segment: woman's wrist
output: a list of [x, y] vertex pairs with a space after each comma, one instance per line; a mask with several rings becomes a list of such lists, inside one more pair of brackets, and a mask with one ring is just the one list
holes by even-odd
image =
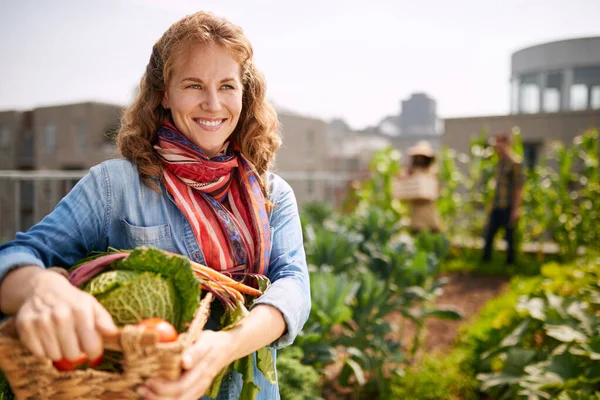
[[46, 273], [45, 269], [35, 265], [18, 267], [7, 273], [0, 286], [0, 311], [5, 314], [12, 315], [16, 313], [31, 293], [32, 293], [40, 275]]

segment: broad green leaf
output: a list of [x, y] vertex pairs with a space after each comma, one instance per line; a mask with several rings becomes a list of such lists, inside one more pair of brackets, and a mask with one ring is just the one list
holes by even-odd
[[515, 376], [519, 376], [523, 373], [524, 369], [528, 364], [536, 355], [536, 350], [519, 348], [520, 347], [513, 347], [508, 350], [506, 359], [504, 363], [504, 367], [502, 372], [507, 375]]
[[339, 381], [343, 386], [348, 386], [350, 377], [354, 376], [358, 385], [363, 387], [366, 382], [366, 379], [362, 367], [355, 361], [349, 358], [345, 360], [345, 361], [339, 376]]
[[261, 389], [252, 382], [245, 382], [242, 388], [242, 390], [238, 399], [239, 400], [256, 400]]
[[[199, 284], [193, 273], [189, 259], [183, 256], [170, 254], [162, 250], [154, 248], [138, 247], [130, 253], [128, 257], [114, 263], [114, 269], [121, 270], [146, 271], [155, 273], [167, 278], [171, 279], [176, 293], [179, 300], [180, 309], [179, 313], [180, 323], [175, 325], [180, 331], [184, 328], [185, 324], [191, 321], [199, 304], [201, 292]], [[160, 300], [160, 296], [153, 296], [155, 300]]]
[[224, 377], [230, 368], [230, 364], [229, 366], [224, 367], [214, 379], [211, 385], [206, 393], [207, 396], [216, 399], [220, 390], [221, 384]]
[[517, 306], [517, 310], [522, 312], [526, 312], [533, 318], [538, 320], [545, 321], [546, 317], [545, 311], [546, 311], [544, 300], [540, 298], [530, 298], [520, 297]]
[[581, 327], [586, 334], [590, 336], [594, 334], [594, 329], [595, 317], [587, 311], [587, 305], [581, 302], [575, 301], [568, 306], [567, 311], [568, 314], [579, 321], [581, 323]]
[[547, 335], [556, 339], [560, 341], [568, 343], [571, 342], [576, 342], [585, 343], [588, 338], [582, 333], [567, 325], [545, 325], [544, 327]]
[[446, 320], [450, 320], [454, 321], [462, 319], [462, 315], [457, 311], [453, 309], [440, 307], [441, 308], [437, 308], [425, 310], [421, 311], [421, 316], [425, 318], [436, 318]]
[[249, 314], [249, 312], [243, 303], [239, 300], [237, 300], [235, 309], [226, 308], [221, 318], [221, 330], [225, 331], [233, 328], [243, 319]]
[[276, 375], [275, 366], [272, 355], [272, 352], [269, 348], [265, 347], [257, 351], [257, 366], [259, 370], [272, 385], [276, 384], [277, 380]]
[[265, 293], [268, 288], [269, 288], [271, 284], [270, 280], [266, 276], [262, 275], [254, 275], [254, 280], [255, 278], [258, 284], [258, 289], [263, 293]]
[[514, 376], [501, 373], [493, 373], [489, 374], [479, 374], [475, 377], [482, 382], [481, 389], [482, 391], [486, 391], [491, 388], [499, 386], [516, 384], [522, 379], [518, 376]]

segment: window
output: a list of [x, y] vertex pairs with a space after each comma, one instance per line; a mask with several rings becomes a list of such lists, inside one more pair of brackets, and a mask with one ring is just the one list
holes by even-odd
[[307, 143], [306, 150], [306, 158], [307, 162], [311, 162], [314, 161], [315, 151], [315, 133], [312, 129], [307, 131], [306, 142]]
[[86, 142], [86, 130], [85, 121], [82, 119], [76, 123], [76, 136], [77, 150], [81, 152], [85, 150]]
[[519, 111], [519, 80], [518, 78], [514, 78], [511, 82], [511, 113], [516, 115]]
[[561, 107], [561, 99], [562, 77], [561, 73], [554, 73], [548, 75], [545, 89], [543, 95], [543, 112], [556, 112], [560, 111]]
[[524, 161], [524, 165], [528, 168], [533, 168], [536, 164], [538, 160], [539, 154], [541, 147], [541, 143], [536, 143], [524, 142], [523, 145]]
[[0, 148], [3, 149], [10, 147], [11, 139], [10, 131], [8, 127], [4, 126], [0, 126]]
[[57, 150], [57, 130], [55, 125], [48, 123], [44, 127], [44, 152], [49, 155], [54, 154]]
[[540, 90], [538, 81], [540, 76], [537, 74], [532, 74], [530, 75], [524, 75], [521, 80], [519, 101], [520, 107], [520, 111], [523, 113], [538, 113], [540, 110]]
[[588, 87], [584, 84], [573, 84], [570, 89], [570, 100], [571, 110], [583, 110], [587, 109], [588, 105]]
[[600, 86], [593, 86], [591, 92], [591, 97], [590, 101], [591, 103], [590, 105], [592, 109], [600, 109]]

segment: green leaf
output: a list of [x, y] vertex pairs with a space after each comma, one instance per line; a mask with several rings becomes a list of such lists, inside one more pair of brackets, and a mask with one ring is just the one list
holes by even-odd
[[272, 356], [272, 352], [269, 348], [265, 347], [257, 351], [257, 366], [259, 370], [271, 384], [276, 384], [277, 380], [274, 361]]
[[487, 391], [491, 388], [499, 386], [516, 384], [522, 379], [518, 376], [514, 376], [501, 373], [493, 373], [489, 374], [479, 374], [475, 377], [482, 382], [481, 389], [483, 391]]
[[237, 300], [235, 309], [226, 308], [221, 318], [220, 322], [222, 327], [221, 330], [223, 331], [231, 329], [234, 327], [249, 314], [249, 312], [243, 303], [239, 300]]
[[224, 367], [214, 379], [206, 393], [206, 396], [216, 399], [219, 393], [222, 381], [224, 377], [230, 368], [231, 366], [229, 365], [225, 367]]
[[268, 277], [264, 275], [258, 275], [258, 274], [253, 276], [256, 280], [258, 284], [258, 289], [263, 293], [265, 293], [268, 288], [270, 287], [271, 283]]
[[244, 383], [242, 390], [238, 399], [239, 400], [256, 400], [261, 389], [252, 382], [247, 382], [249, 383]]
[[366, 382], [366, 379], [362, 367], [355, 361], [349, 358], [345, 360], [345, 361], [339, 376], [339, 382], [344, 386], [348, 386], [349, 384], [350, 377], [354, 376], [358, 385], [363, 387]]
[[522, 375], [524, 369], [535, 356], [537, 352], [536, 350], [513, 347], [508, 350], [506, 359], [504, 364], [503, 373], [509, 375], [518, 376]]
[[462, 315], [457, 311], [453, 309], [449, 308], [445, 308], [439, 307], [441, 308], [437, 308], [425, 310], [421, 311], [421, 316], [425, 318], [436, 318], [446, 320], [450, 320], [454, 321], [462, 319]]
[[138, 247], [132, 251], [127, 258], [120, 260], [113, 264], [114, 269], [121, 270], [146, 271], [155, 273], [172, 280], [176, 294], [179, 300], [180, 310], [179, 309], [180, 323], [175, 325], [180, 332], [185, 329], [185, 324], [191, 321], [199, 304], [201, 292], [200, 287], [193, 273], [189, 259], [183, 256], [173, 255], [159, 249], [154, 248]]
[[517, 306], [517, 310], [522, 312], [524, 311], [528, 313], [532, 318], [542, 321], [546, 321], [546, 313], [545, 315], [546, 307], [543, 299], [539, 298], [527, 298], [523, 297], [520, 298]]
[[567, 325], [548, 325], [548, 324], [544, 326], [547, 335], [565, 343], [576, 342], [585, 343], [588, 338], [582, 333]]
[[[132, 273], [128, 270], [126, 274], [121, 274], [116, 271], [109, 271], [94, 278], [89, 282], [91, 288], [100, 287], [105, 288], [109, 287], [113, 290], [96, 294], [96, 298], [111, 315], [116, 325], [136, 324], [144, 319], [153, 317], [162, 318], [171, 323], [174, 327], [178, 327], [180, 303], [172, 280], [150, 272]], [[102, 281], [105, 274], [111, 275], [105, 280], [95, 285], [96, 281]], [[128, 280], [118, 281], [124, 275], [128, 275]]]

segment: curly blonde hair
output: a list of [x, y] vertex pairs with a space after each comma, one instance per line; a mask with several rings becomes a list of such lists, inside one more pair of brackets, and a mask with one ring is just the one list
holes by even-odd
[[139, 91], [132, 105], [126, 109], [121, 119], [121, 126], [117, 136], [117, 146], [122, 155], [137, 165], [140, 176], [144, 183], [156, 191], [161, 191], [155, 180], [162, 176], [162, 166], [157, 154], [153, 147], [157, 138], [156, 132], [162, 123], [170, 119], [170, 112], [163, 107], [161, 103], [174, 69], [177, 60], [185, 56], [191, 46], [200, 43], [208, 43], [217, 45], [227, 49], [240, 65], [243, 88], [242, 109], [238, 123], [231, 137], [239, 144], [242, 153], [254, 166], [262, 182], [263, 190], [266, 194], [265, 176], [275, 157], [275, 152], [281, 144], [277, 116], [274, 109], [266, 100], [266, 83], [262, 74], [257, 70], [252, 61], [253, 53], [252, 46], [240, 27], [206, 12], [199, 12], [187, 16], [172, 25], [155, 44], [148, 64], [140, 82]]

